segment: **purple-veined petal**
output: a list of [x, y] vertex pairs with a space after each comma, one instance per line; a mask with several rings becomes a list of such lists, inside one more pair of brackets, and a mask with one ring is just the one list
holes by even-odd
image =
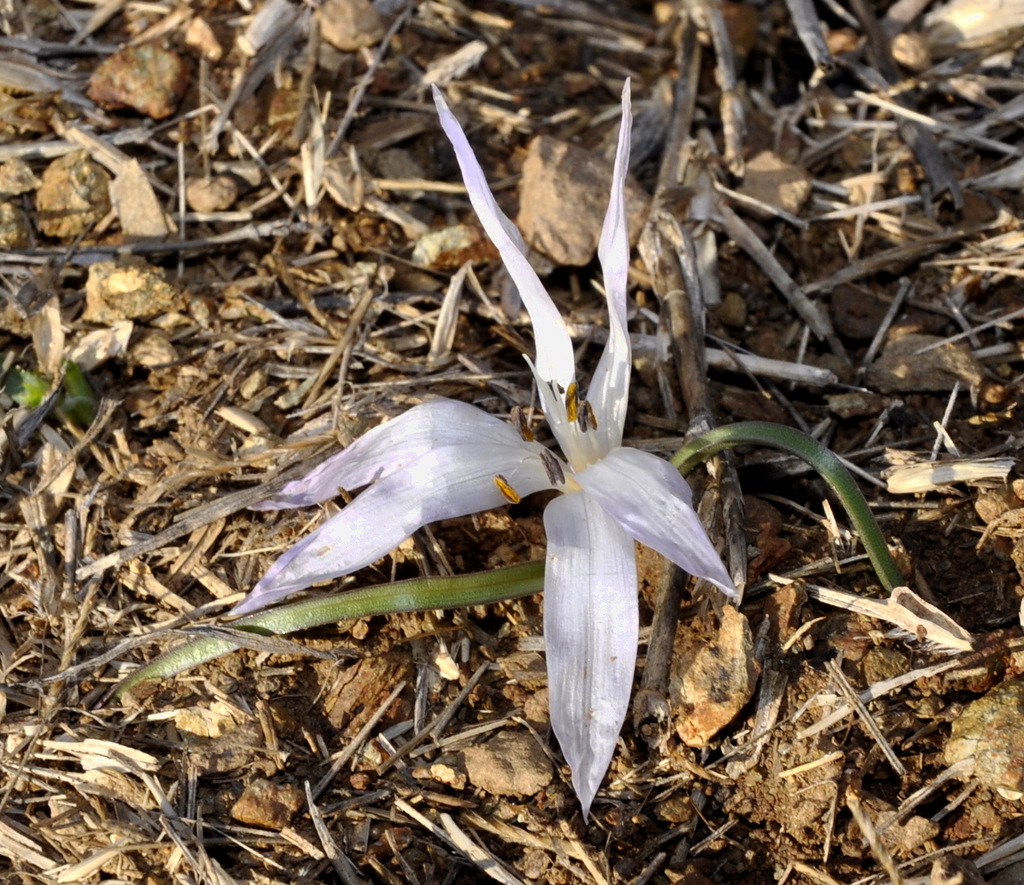
[[262, 608], [310, 586], [354, 572], [381, 558], [425, 524], [500, 506], [508, 502], [494, 480], [499, 474], [521, 498], [552, 486], [538, 451], [539, 443], [528, 444], [516, 437], [514, 446], [483, 442], [436, 448], [368, 487], [348, 505], [280, 556], [246, 598], [231, 613], [240, 614]]
[[274, 497], [253, 506], [254, 510], [271, 510], [311, 506], [338, 496], [340, 490], [353, 491], [405, 467], [428, 452], [442, 446], [490, 444], [518, 447], [521, 441], [516, 431], [506, 422], [472, 405], [449, 399], [439, 399], [416, 406], [397, 417], [372, 429], [354, 441], [341, 452], [329, 458], [301, 478], [288, 484]]
[[631, 365], [631, 346], [628, 332], [626, 303], [630, 249], [624, 191], [629, 168], [630, 140], [632, 120], [630, 96], [630, 83], [627, 78], [622, 91], [622, 114], [607, 213], [604, 220], [598, 254], [603, 273], [609, 313], [609, 337], [591, 382], [588, 396], [598, 421], [597, 434], [601, 441], [602, 451], [607, 452], [621, 444], [627, 405]]
[[738, 594], [720, 558], [692, 507], [692, 493], [687, 483], [669, 463], [651, 454], [635, 449], [621, 447], [614, 450], [601, 460], [575, 476], [584, 493], [596, 500], [630, 535], [663, 555], [691, 574], [712, 582], [731, 598], [736, 599]]
[[483, 227], [494, 244], [528, 311], [534, 330], [537, 357], [536, 364], [543, 378], [556, 381], [565, 389], [574, 378], [574, 356], [570, 338], [562, 317], [526, 257], [526, 247], [521, 234], [497, 205], [480, 166], [459, 123], [448, 107], [439, 89], [434, 85], [433, 94], [442, 127], [453, 146], [472, 205]]
[[544, 518], [548, 544], [545, 578], [544, 627], [552, 727], [572, 772], [572, 782], [587, 818], [592, 801], [609, 766], [629, 704], [637, 651], [639, 617], [634, 542], [602, 508], [584, 493], [571, 493], [554, 499], [546, 508]]

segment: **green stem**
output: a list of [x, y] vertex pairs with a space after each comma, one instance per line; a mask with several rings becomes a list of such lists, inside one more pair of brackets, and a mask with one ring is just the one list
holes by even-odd
[[[345, 620], [388, 613], [461, 607], [484, 604], [529, 595], [543, 590], [544, 562], [533, 562], [450, 578], [425, 578], [368, 587], [333, 595], [320, 597], [252, 614], [231, 623], [231, 628], [266, 635], [281, 635]], [[837, 456], [816, 440], [796, 430], [767, 422], [741, 422], [712, 430], [682, 447], [670, 461], [685, 475], [709, 457], [727, 448], [743, 445], [763, 445], [798, 456], [816, 469], [840, 500], [859, 534], [880, 581], [890, 591], [904, 583], [884, 538], [860, 490]], [[239, 645], [228, 638], [201, 636], [171, 650], [130, 674], [118, 687], [114, 696], [119, 699], [135, 686], [152, 679], [168, 677], [237, 649]]]
[[[539, 560], [453, 578], [423, 578], [367, 587], [328, 596], [316, 598], [252, 614], [230, 623], [231, 628], [263, 635], [281, 635], [345, 620], [397, 612], [452, 608], [486, 604], [533, 594], [543, 589], [544, 562]], [[120, 699], [132, 688], [148, 680], [172, 676], [234, 650], [239, 646], [227, 638], [201, 637], [184, 643], [131, 673], [116, 689], [115, 698]]]
[[685, 476], [698, 465], [722, 450], [743, 445], [757, 445], [777, 449], [796, 456], [811, 465], [821, 476], [840, 500], [859, 535], [878, 577], [887, 590], [891, 591], [905, 582], [890, 552], [886, 541], [863, 495], [849, 472], [836, 455], [815, 439], [793, 428], [766, 422], [740, 422], [711, 430], [682, 447], [670, 460]]

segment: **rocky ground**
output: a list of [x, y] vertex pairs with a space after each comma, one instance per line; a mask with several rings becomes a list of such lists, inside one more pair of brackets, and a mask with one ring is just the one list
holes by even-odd
[[[0, 567], [0, 871], [9, 882], [254, 883], [300, 882], [791, 883], [1013, 884], [1024, 880], [1024, 644], [1021, 637], [1024, 480], [1018, 479], [1022, 386], [1024, 8], [1019, 2], [887, 3], [563, 0], [509, 3], [195, 0], [191, 2], [0, 2]], [[549, 722], [539, 595], [473, 609], [368, 617], [280, 638], [238, 638], [245, 648], [115, 698], [126, 674], [219, 620], [278, 555], [333, 510], [251, 512], [270, 484], [430, 396], [456, 397], [501, 415], [532, 402], [529, 323], [472, 212], [428, 94], [442, 87], [575, 335], [580, 365], [594, 367], [607, 324], [595, 255], [625, 77], [634, 94], [630, 323], [636, 357], [626, 441], [668, 457], [693, 430], [754, 418], [810, 431], [850, 463], [911, 588], [888, 599], [840, 505], [800, 460], [746, 448], [692, 475], [707, 527], [746, 587], [738, 612], [641, 549], [642, 632], [635, 707], [589, 821], [583, 820]], [[382, 561], [321, 593], [433, 574], [463, 574], [543, 557], [542, 498], [428, 527]]]

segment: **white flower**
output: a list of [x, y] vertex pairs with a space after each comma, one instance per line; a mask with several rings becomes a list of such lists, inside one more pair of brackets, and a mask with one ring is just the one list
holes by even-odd
[[377, 561], [426, 523], [494, 508], [547, 488], [565, 493], [548, 503], [544, 517], [547, 539], [544, 620], [552, 727], [572, 771], [573, 783], [586, 815], [610, 762], [629, 703], [637, 649], [639, 619], [634, 539], [650, 546], [692, 574], [711, 581], [732, 597], [733, 584], [692, 508], [690, 488], [674, 468], [652, 454], [621, 446], [631, 366], [626, 307], [629, 250], [624, 201], [631, 121], [628, 81], [623, 90], [622, 117], [610, 199], [599, 247], [610, 316], [608, 341], [585, 398], [579, 394], [571, 340], [560, 314], [527, 260], [523, 237], [497, 206], [465, 135], [435, 86], [434, 95], [443, 128], [453, 145], [473, 207], [515, 283], [533, 322], [537, 357], [532, 366], [545, 414], [563, 457], [535, 441], [517, 412], [511, 425], [475, 407], [449, 399], [427, 402], [372, 430], [260, 507], [267, 509], [309, 506], [335, 497], [340, 489], [367, 488], [341, 511], [281, 556], [235, 612], [250, 612], [310, 586], [350, 573]]

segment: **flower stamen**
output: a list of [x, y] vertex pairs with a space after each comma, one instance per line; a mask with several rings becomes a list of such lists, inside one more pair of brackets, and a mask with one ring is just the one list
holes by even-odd
[[596, 416], [592, 407], [588, 400], [583, 400], [580, 406], [579, 411], [578, 423], [581, 432], [585, 432], [589, 429], [596, 430], [598, 425]]
[[541, 460], [544, 466], [549, 480], [553, 486], [561, 486], [565, 484], [565, 476], [561, 464], [556, 457], [546, 450], [541, 452]]
[[578, 418], [579, 412], [578, 387], [576, 382], [571, 382], [567, 390], [565, 396], [565, 403], [567, 419], [571, 423], [575, 422]]
[[520, 406], [516, 405], [510, 411], [510, 418], [512, 424], [524, 442], [533, 442], [535, 437], [527, 422], [525, 412]]
[[500, 474], [494, 476], [494, 483], [505, 498], [512, 504], [516, 504], [520, 503], [521, 499], [520, 495], [516, 492], [504, 476]]

